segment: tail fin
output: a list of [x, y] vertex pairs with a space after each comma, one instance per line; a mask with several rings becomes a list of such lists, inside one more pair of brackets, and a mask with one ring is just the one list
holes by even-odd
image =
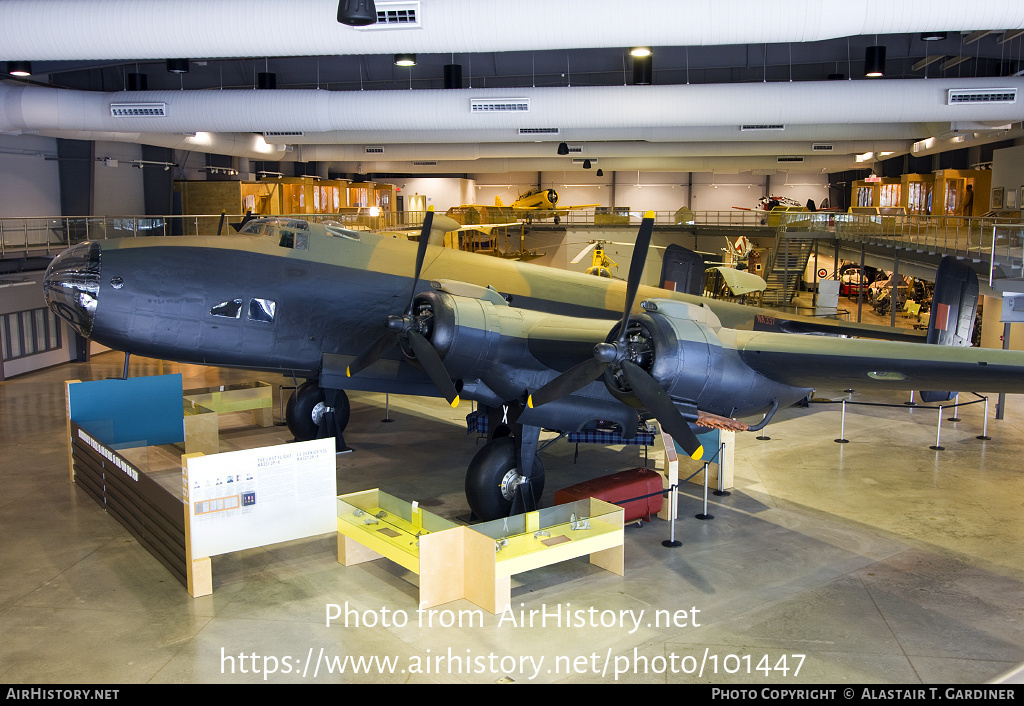
[[[932, 344], [969, 347], [972, 343], [979, 293], [977, 274], [970, 266], [952, 256], [944, 256], [937, 270], [926, 342]], [[921, 399], [926, 402], [938, 402], [952, 399], [957, 393], [941, 391], [921, 391]]]
[[660, 287], [674, 291], [682, 292], [699, 296], [703, 293], [705, 265], [701, 256], [695, 252], [673, 243], [667, 246], [663, 258]]
[[502, 201], [499, 196], [495, 195], [495, 206], [499, 207], [503, 207], [504, 205]]

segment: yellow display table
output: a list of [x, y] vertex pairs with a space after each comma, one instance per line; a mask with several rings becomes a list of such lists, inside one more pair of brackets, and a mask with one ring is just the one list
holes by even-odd
[[419, 575], [420, 607], [429, 607], [464, 598], [493, 613], [499, 613], [511, 604], [511, 575], [589, 554], [592, 563], [622, 576], [623, 572], [623, 509], [593, 498], [468, 527], [457, 525], [376, 489], [338, 496], [338, 561], [346, 566], [385, 557]]

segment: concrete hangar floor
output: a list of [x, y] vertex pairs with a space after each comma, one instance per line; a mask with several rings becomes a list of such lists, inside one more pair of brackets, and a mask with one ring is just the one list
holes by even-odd
[[[68, 481], [63, 380], [120, 377], [123, 357], [112, 353], [0, 383], [0, 683], [494, 683], [659, 683], [752, 684], [838, 683], [951, 684], [1022, 679], [1017, 669], [1024, 660], [1024, 544], [1019, 540], [1024, 497], [1020, 474], [1024, 405], [1011, 396], [1005, 420], [988, 422], [989, 441], [980, 441], [984, 405], [961, 407], [957, 423], [943, 422], [942, 451], [934, 451], [937, 412], [930, 410], [848, 405], [844, 444], [839, 444], [841, 407], [823, 404], [780, 411], [761, 442], [752, 433], [738, 435], [734, 492], [711, 501], [712, 520], [701, 521], [702, 488], [682, 488], [676, 534], [683, 547], [665, 548], [669, 524], [660, 520], [625, 530], [625, 577], [620, 577], [578, 559], [517, 575], [512, 584], [513, 615], [495, 617], [462, 600], [418, 615], [415, 576], [384, 559], [347, 568], [338, 564], [334, 534], [213, 558], [214, 594], [196, 599], [88, 496]], [[392, 396], [387, 424], [382, 395], [354, 393], [346, 440], [356, 451], [336, 457], [339, 494], [377, 486], [451, 520], [467, 513], [462, 473], [480, 443], [466, 433], [463, 407], [452, 411], [443, 401]], [[561, 440], [542, 453], [547, 475], [544, 505], [559, 487], [638, 464], [636, 448], [581, 446], [576, 464], [573, 446]], [[253, 373], [168, 364], [164, 372], [182, 372], [186, 388], [267, 378]], [[331, 603], [354, 610], [350, 626], [324, 620]], [[157, 362], [133, 360], [131, 375], [156, 374]], [[241, 426], [223, 432], [223, 439], [241, 441], [256, 428]], [[818, 397], [840, 399], [842, 391], [819, 390]], [[903, 393], [870, 401], [903, 402]], [[304, 668], [315, 657], [320, 670]]]

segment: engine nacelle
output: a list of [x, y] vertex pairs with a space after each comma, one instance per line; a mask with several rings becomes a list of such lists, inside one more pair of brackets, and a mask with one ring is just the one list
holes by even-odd
[[[748, 367], [740, 358], [734, 347], [724, 345], [718, 334], [722, 324], [707, 308], [666, 300], [649, 300], [642, 303], [646, 313], [631, 317], [627, 342], [630, 360], [646, 370], [676, 402], [726, 417], [745, 416], [765, 411], [775, 399], [781, 402], [795, 401], [806, 393], [771, 381]], [[638, 408], [640, 404], [620, 375], [611, 368], [605, 375], [605, 381], [611, 393], [622, 402]], [[618, 339], [618, 326], [608, 336], [608, 342]]]

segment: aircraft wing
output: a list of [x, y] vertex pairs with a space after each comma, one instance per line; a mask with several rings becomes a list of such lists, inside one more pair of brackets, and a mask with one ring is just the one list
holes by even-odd
[[735, 336], [734, 343], [742, 360], [751, 368], [774, 381], [797, 387], [853, 388], [858, 390], [891, 389], [989, 391], [1024, 393], [1024, 353], [1019, 351], [897, 342], [880, 340], [835, 338], [822, 336], [796, 336], [780, 333], [723, 330], [719, 332], [724, 343], [729, 335]]

